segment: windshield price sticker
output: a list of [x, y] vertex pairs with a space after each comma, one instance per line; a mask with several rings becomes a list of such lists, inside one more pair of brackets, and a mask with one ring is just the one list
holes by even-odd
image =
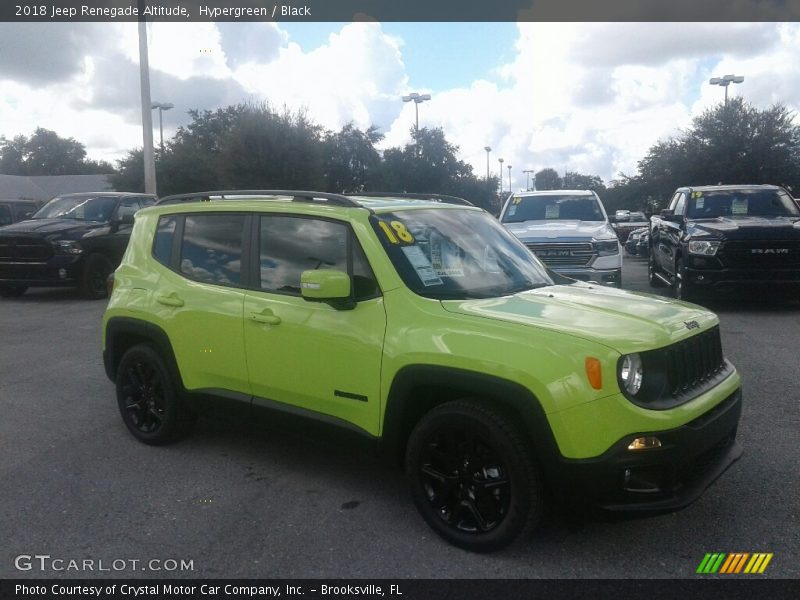
[[508, 214], [509, 216], [513, 216], [515, 215], [517, 210], [517, 206], [516, 204], [512, 204], [508, 209], [507, 215]]
[[701, 196], [697, 196], [695, 202], [695, 207], [698, 209], [703, 209], [704, 207], [704, 198]]
[[731, 214], [736, 215], [744, 215], [748, 214], [748, 200], [745, 198], [733, 198], [731, 206]]
[[421, 281], [426, 287], [434, 285], [442, 285], [443, 281], [436, 273], [432, 267], [431, 263], [419, 246], [407, 246], [402, 248], [405, 255], [410, 264], [414, 267]]
[[464, 272], [462, 260], [460, 254], [460, 248], [452, 242], [438, 235], [432, 235], [430, 242], [431, 265], [436, 275], [448, 277], [464, 277]]
[[692, 198], [702, 198], [703, 196], [703, 192], [695, 191], [696, 192], [692, 192]]
[[560, 212], [558, 204], [550, 204], [545, 206], [545, 219], [559, 219]]
[[513, 206], [514, 205], [517, 205], [521, 203], [522, 199], [522, 197], [514, 197], [512, 201]]

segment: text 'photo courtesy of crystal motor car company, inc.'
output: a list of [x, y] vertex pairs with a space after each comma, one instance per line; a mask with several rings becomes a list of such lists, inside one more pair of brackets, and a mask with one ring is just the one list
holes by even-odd
[[[199, 412], [210, 403], [232, 413], [242, 406], [249, 417], [280, 409], [341, 425], [379, 444], [391, 461], [405, 466], [416, 508], [431, 528], [450, 543], [474, 551], [496, 551], [538, 526], [546, 498], [623, 513], [671, 511], [691, 503], [743, 453], [736, 436], [741, 408], [740, 376], [723, 354], [717, 316], [702, 307], [566, 278], [551, 270], [490, 214], [458, 198], [383, 194], [351, 196], [301, 191], [231, 191], [171, 196], [137, 213], [131, 241], [113, 280], [113, 290], [103, 321], [103, 359], [108, 377], [115, 383], [120, 414], [131, 435], [152, 446], [173, 442], [189, 432]], [[528, 221], [564, 219], [564, 228], [578, 229], [574, 221], [593, 223], [575, 235], [601, 238], [587, 243], [587, 262], [619, 258], [618, 242], [594, 194], [547, 195], [541, 205], [510, 201], [504, 212]]]

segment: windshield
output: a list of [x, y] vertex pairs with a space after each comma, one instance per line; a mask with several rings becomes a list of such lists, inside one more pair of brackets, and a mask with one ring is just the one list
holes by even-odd
[[422, 296], [439, 299], [491, 298], [554, 284], [544, 267], [522, 243], [484, 211], [436, 208], [385, 213], [372, 217], [372, 224], [386, 251], [402, 279], [411, 290]]
[[58, 197], [54, 198], [38, 211], [32, 218], [37, 219], [50, 219], [54, 218], [104, 222], [109, 221], [116, 206], [117, 196], [80, 196], [78, 197]]
[[704, 192], [696, 191], [691, 194], [687, 213], [689, 217], [695, 219], [725, 217], [768, 216], [800, 216], [800, 210], [790, 196], [782, 190], [743, 189], [739, 190], [710, 191]]
[[508, 223], [528, 221], [557, 220], [604, 221], [605, 218], [598, 202], [593, 195], [547, 195], [513, 197], [501, 221]]

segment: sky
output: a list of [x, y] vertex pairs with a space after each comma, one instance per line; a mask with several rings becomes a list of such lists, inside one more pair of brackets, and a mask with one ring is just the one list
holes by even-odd
[[[400, 97], [411, 92], [429, 93], [433, 98], [419, 106], [419, 127], [440, 127], [479, 176], [487, 174], [486, 146], [490, 146], [490, 173], [498, 175], [498, 158], [504, 158], [503, 179], [507, 190], [510, 164], [513, 190], [526, 187], [525, 171], [547, 167], [598, 175], [608, 182], [622, 173], [635, 175], [637, 163], [657, 140], [680, 134], [697, 114], [723, 100], [724, 89], [709, 85], [709, 78], [729, 74], [744, 75], [745, 81], [728, 89], [731, 97], [740, 95], [761, 109], [778, 102], [800, 112], [800, 23], [255, 23], [148, 23], [151, 94], [153, 101], [172, 102], [176, 108], [163, 113], [165, 140], [190, 121], [188, 110], [220, 108], [245, 101], [267, 101], [274, 106], [305, 110], [312, 120], [334, 131], [351, 121], [361, 129], [376, 125], [385, 136], [380, 149], [407, 144], [414, 121], [414, 103], [403, 103]], [[0, 23], [0, 134], [8, 138], [43, 127], [85, 144], [89, 158], [115, 161], [142, 144], [137, 25], [133, 23]], [[155, 113], [155, 139], [158, 144], [158, 119]]]

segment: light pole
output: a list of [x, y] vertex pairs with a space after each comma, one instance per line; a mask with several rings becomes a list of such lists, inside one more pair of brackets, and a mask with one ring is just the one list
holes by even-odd
[[731, 75], [726, 75], [721, 78], [717, 77], [711, 78], [708, 82], [713, 85], [717, 85], [721, 86], [725, 88], [725, 107], [728, 103], [728, 86], [732, 83], [741, 83], [745, 80], [743, 76], [737, 76], [730, 74]]
[[522, 170], [524, 171], [522, 172], [526, 174], [526, 191], [530, 191], [530, 174], [534, 173], [534, 171], [532, 170]]
[[[156, 194], [156, 179], [153, 147], [152, 116], [152, 110], [147, 110], [151, 103], [150, 89], [146, 23], [143, 19], [138, 22], [138, 29], [140, 76], [140, 89], [143, 135], [144, 189], [145, 193]], [[139, 15], [143, 15], [145, 0], [138, 0]]]
[[508, 179], [509, 183], [508, 188], [509, 194], [512, 190], [512, 186], [511, 173], [512, 167], [511, 165], [507, 165], [508, 173]]
[[151, 110], [155, 109], [159, 109], [159, 117], [160, 139], [160, 147], [162, 158], [164, 154], [163, 127], [163, 116], [162, 118], [163, 111], [171, 109], [175, 106], [171, 103], [152, 102], [151, 106]]
[[499, 158], [498, 161], [500, 165], [499, 173], [500, 187], [500, 193], [502, 197], [503, 188], [503, 184], [502, 171], [504, 160], [503, 158]]
[[486, 175], [487, 180], [487, 182], [490, 176], [490, 157], [491, 147], [487, 146], [483, 149], [486, 151], [487, 155], [487, 177]]
[[415, 92], [409, 94], [402, 97], [403, 102], [409, 102], [413, 101], [415, 105], [415, 129], [418, 130], [418, 105], [425, 101], [431, 100], [431, 94], [420, 94]]

